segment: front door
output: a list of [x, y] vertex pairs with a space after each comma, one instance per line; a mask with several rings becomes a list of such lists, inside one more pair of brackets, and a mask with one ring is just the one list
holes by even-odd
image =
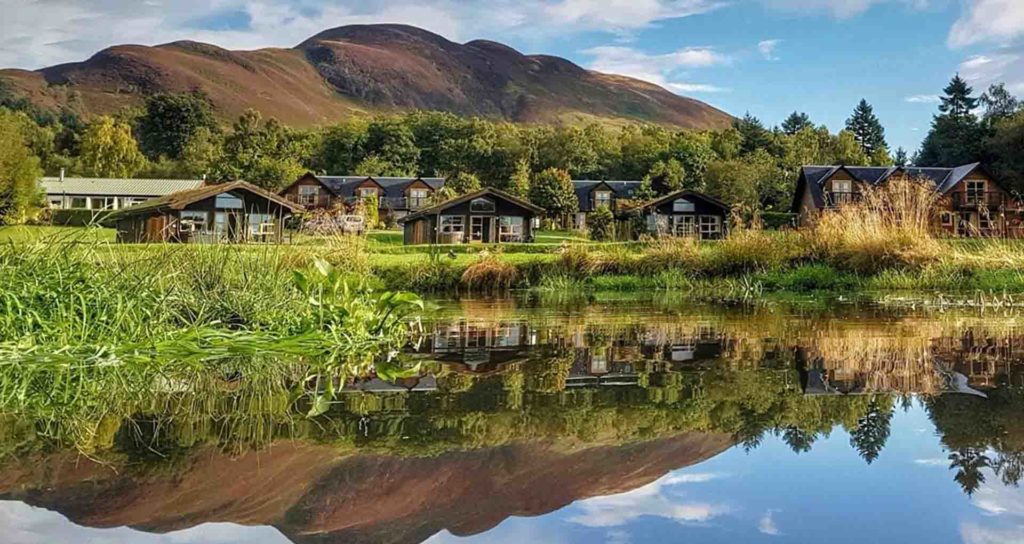
[[485, 222], [487, 218], [480, 216], [471, 216], [470, 233], [470, 242], [483, 242], [486, 240], [485, 235]]

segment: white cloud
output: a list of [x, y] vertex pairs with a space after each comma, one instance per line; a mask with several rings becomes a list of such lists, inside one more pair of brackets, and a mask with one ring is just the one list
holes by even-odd
[[721, 515], [728, 513], [730, 509], [724, 505], [698, 501], [685, 501], [675, 494], [671, 495], [666, 490], [674, 485], [673, 476], [669, 475], [647, 485], [625, 493], [585, 500], [576, 505], [582, 511], [568, 521], [590, 527], [620, 527], [642, 516], [654, 516], [685, 524], [696, 524], [705, 523]]
[[1002, 49], [998, 51], [983, 55], [974, 55], [962, 62], [959, 67], [960, 75], [970, 82], [978, 93], [982, 92], [990, 85], [996, 83], [1006, 83], [1009, 90], [1018, 93], [1024, 93], [1024, 50]]
[[919, 94], [917, 95], [907, 96], [905, 99], [906, 102], [911, 103], [939, 103], [940, 99], [939, 95], [927, 94]]
[[954, 24], [949, 33], [948, 42], [951, 47], [961, 47], [978, 43], [987, 42], [1005, 43], [1011, 40], [1024, 35], [1024, 3], [1020, 0], [967, 0], [963, 14]]
[[763, 3], [772, 8], [804, 14], [808, 12], [823, 12], [839, 19], [845, 19], [860, 15], [876, 4], [895, 2], [905, 4], [914, 9], [925, 9], [928, 5], [928, 0], [762, 0]]
[[964, 523], [961, 527], [961, 536], [964, 544], [1024, 544], [1024, 526], [995, 528], [991, 527], [987, 527], [973, 523]]
[[915, 459], [913, 462], [918, 465], [925, 466], [935, 466], [948, 467], [949, 463], [948, 459], [938, 458], [924, 458], [920, 459]]
[[764, 40], [758, 43], [758, 50], [764, 59], [772, 61], [779, 60], [774, 51], [782, 40], [776, 39], [771, 39], [769, 40]]
[[390, 23], [414, 24], [453, 40], [464, 41], [481, 37], [500, 38], [513, 34], [529, 39], [559, 36], [584, 31], [602, 31], [622, 34], [664, 21], [708, 12], [722, 5], [719, 0], [302, 0], [185, 0], [140, 2], [136, 0], [0, 0], [0, 67], [36, 68], [57, 63], [83, 60], [91, 54], [110, 45], [129, 43], [152, 45], [185, 39], [202, 41], [233, 49], [250, 49], [264, 47], [290, 47], [322, 30], [349, 24]]
[[774, 521], [773, 514], [779, 511], [775, 510], [768, 510], [760, 519], [758, 525], [758, 530], [760, 533], [769, 535], [776, 536], [781, 534]]
[[285, 544], [289, 542], [280, 532], [271, 527], [249, 527], [228, 523], [211, 523], [199, 525], [185, 530], [162, 534], [147, 533], [126, 527], [102, 529], [84, 527], [74, 524], [61, 514], [15, 501], [0, 501], [0, 530], [6, 544], [33, 544], [41, 542], [87, 542], [92, 544], [212, 544], [246, 542], [250, 544]]
[[670, 475], [664, 478], [664, 485], [668, 486], [686, 483], [703, 483], [718, 479], [725, 477], [723, 474], [715, 473], [684, 472], [682, 473]]
[[680, 93], [695, 92], [721, 92], [727, 89], [713, 85], [693, 82], [683, 80], [687, 69], [712, 67], [731, 63], [731, 58], [708, 47], [694, 47], [682, 49], [671, 53], [652, 55], [631, 47], [617, 46], [601, 46], [582, 51], [593, 58], [588, 67], [595, 71], [622, 75], [650, 82]]

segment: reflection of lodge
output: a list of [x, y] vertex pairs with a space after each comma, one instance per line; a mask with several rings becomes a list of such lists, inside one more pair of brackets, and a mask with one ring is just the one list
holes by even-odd
[[941, 336], [916, 349], [874, 348], [840, 357], [823, 356], [820, 349], [801, 348], [797, 350], [797, 361], [806, 394], [868, 394], [884, 392], [939, 394], [944, 393], [978, 394], [977, 389], [988, 389], [1003, 385], [1024, 385], [1024, 376], [1014, 370], [1024, 359], [1024, 336], [996, 336], [976, 333], [973, 329], [967, 329], [959, 336]]
[[523, 322], [480, 323], [462, 320], [438, 325], [420, 350], [430, 354], [432, 359], [439, 361], [458, 371], [476, 374], [487, 374], [499, 370], [502, 366], [523, 361], [527, 358], [529, 349], [538, 344], [538, 332]]

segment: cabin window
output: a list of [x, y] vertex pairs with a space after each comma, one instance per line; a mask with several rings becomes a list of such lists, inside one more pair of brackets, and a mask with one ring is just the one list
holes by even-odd
[[299, 187], [298, 193], [299, 195], [299, 203], [303, 205], [315, 205], [318, 199], [320, 187], [303, 185]]
[[413, 209], [424, 207], [428, 204], [429, 195], [427, 189], [416, 188], [409, 191], [409, 207]]
[[973, 204], [978, 203], [983, 201], [986, 190], [986, 182], [983, 180], [969, 180], [965, 182], [967, 202]]
[[693, 236], [696, 234], [696, 217], [692, 215], [683, 215], [679, 216], [673, 216], [673, 232], [675, 236], [680, 236], [684, 237]]
[[63, 197], [49, 197], [48, 201], [51, 208], [59, 209], [63, 207]]
[[359, 196], [362, 198], [367, 198], [372, 197], [377, 195], [378, 193], [377, 189], [373, 187], [361, 187], [358, 191]]
[[470, 211], [474, 213], [494, 213], [496, 208], [494, 201], [486, 198], [478, 198], [472, 200], [470, 204]]
[[184, 210], [180, 212], [180, 218], [181, 230], [187, 232], [197, 232], [206, 230], [206, 225], [208, 220], [208, 216], [207, 212], [199, 211]]
[[274, 217], [270, 214], [256, 213], [252, 213], [247, 216], [249, 232], [254, 236], [266, 236], [274, 233]]
[[231, 193], [225, 193], [216, 196], [215, 201], [215, 207], [218, 209], [243, 209], [243, 203], [242, 199]]
[[524, 237], [524, 218], [520, 216], [501, 216], [499, 226], [499, 242], [522, 242]]
[[942, 212], [940, 218], [941, 216], [941, 222], [942, 226], [947, 227], [952, 227], [954, 224], [954, 214], [951, 212]]
[[75, 209], [87, 209], [89, 206], [87, 197], [71, 197], [71, 203], [70, 208]]
[[91, 209], [96, 210], [109, 210], [116, 209], [116, 197], [91, 197]]
[[838, 193], [842, 193], [847, 194], [852, 193], [852, 180], [832, 180], [832, 191]]
[[707, 238], [714, 237], [721, 234], [721, 218], [718, 216], [703, 215], [699, 217], [699, 229], [702, 238]]
[[440, 232], [445, 234], [458, 233], [465, 233], [465, 220], [464, 216], [452, 216], [440, 216]]
[[673, 202], [673, 212], [678, 213], [693, 213], [695, 210], [695, 204], [687, 199], [678, 199]]
[[123, 197], [120, 199], [119, 206], [121, 208], [125, 208], [130, 207], [145, 201], [145, 198], [137, 197]]
[[603, 207], [606, 208], [611, 209], [612, 199], [612, 193], [608, 191], [599, 191], [595, 192], [594, 199], [594, 206], [596, 210]]

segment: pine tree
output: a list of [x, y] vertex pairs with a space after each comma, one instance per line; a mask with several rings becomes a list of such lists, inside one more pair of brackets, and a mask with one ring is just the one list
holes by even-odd
[[885, 138], [885, 131], [878, 119], [873, 112], [873, 107], [863, 98], [857, 106], [851, 116], [846, 122], [846, 129], [852, 132], [866, 155], [870, 157], [875, 155], [878, 150], [888, 147]]
[[851, 444], [860, 454], [865, 461], [870, 464], [877, 459], [889, 437], [893, 412], [892, 399], [875, 397], [871, 399], [866, 413], [859, 419], [857, 427], [850, 434]]
[[748, 112], [740, 119], [734, 121], [733, 128], [739, 132], [742, 138], [742, 142], [740, 148], [741, 154], [748, 154], [760, 149], [764, 149], [768, 147], [771, 141], [771, 133], [758, 118], [755, 117]]
[[906, 150], [902, 146], [897, 149], [893, 158], [893, 162], [895, 166], [904, 167], [909, 166], [910, 162], [908, 155]]
[[924, 141], [915, 161], [916, 166], [953, 166], [966, 164], [980, 160], [983, 154], [982, 144], [986, 134], [985, 128], [978, 120], [974, 112], [978, 105], [978, 99], [971, 96], [973, 90], [958, 74], [945, 89], [939, 108], [941, 114], [934, 116], [931, 129]]
[[791, 136], [796, 134], [805, 128], [813, 128], [813, 125], [808, 114], [794, 111], [784, 121], [781, 126], [783, 133]]
[[974, 90], [957, 74], [947, 87], [944, 90], [945, 96], [941, 98], [941, 103], [939, 107], [940, 112], [954, 119], [966, 119], [974, 117], [973, 111], [978, 107], [979, 100], [971, 96]]
[[529, 197], [531, 180], [531, 171], [529, 161], [525, 159], [520, 159], [516, 164], [516, 168], [509, 181], [507, 188], [509, 193], [520, 198], [526, 199]]

